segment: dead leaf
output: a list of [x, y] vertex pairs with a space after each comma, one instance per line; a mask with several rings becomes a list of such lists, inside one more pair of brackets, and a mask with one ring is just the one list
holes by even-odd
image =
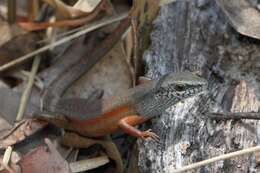
[[17, 164], [21, 159], [21, 155], [18, 153], [14, 151], [13, 151], [11, 155], [11, 161], [13, 164]]
[[[19, 165], [18, 164], [18, 163], [21, 159], [21, 155], [14, 151], [12, 151], [10, 161], [11, 162], [7, 165], [6, 166], [9, 166], [11, 170], [15, 173], [21, 173], [21, 169]], [[2, 173], [11, 173], [9, 169], [8, 171], [5, 166], [5, 168], [3, 171], [0, 171]], [[4, 160], [3, 161], [4, 163]]]
[[160, 0], [160, 6], [162, 6], [172, 3], [176, 2], [176, 0]]
[[131, 73], [131, 77], [133, 82], [133, 86], [137, 85], [136, 84], [136, 75], [135, 62], [137, 62], [136, 59], [137, 58], [135, 52], [136, 54], [136, 45], [135, 40], [136, 42], [136, 36], [134, 31], [132, 30], [134, 29], [132, 25], [130, 29], [127, 33], [126, 37], [124, 41], [125, 43], [124, 48], [125, 52], [124, 50], [126, 60], [129, 67], [130, 73]]
[[126, 61], [125, 55], [123, 52], [122, 44], [120, 41], [106, 56], [87, 73], [74, 83], [72, 87], [68, 90], [66, 96], [74, 96], [72, 97], [78, 96], [88, 98], [88, 96], [96, 90], [104, 90], [104, 97], [106, 97], [119, 94], [130, 88], [132, 85], [132, 80], [128, 65]]
[[9, 25], [7, 22], [3, 21], [0, 20], [0, 36], [1, 34], [0, 41], [0, 46], [2, 45], [13, 38], [13, 37], [23, 34], [25, 34], [25, 32], [20, 29], [20, 28], [15, 25]]
[[[29, 0], [20, 0], [16, 1], [16, 12], [17, 18], [21, 17], [22, 16], [26, 16], [27, 12], [27, 1]], [[7, 19], [8, 9], [8, 7], [7, 2], [9, 1], [0, 1], [0, 16], [4, 18], [5, 19]]]
[[41, 146], [37, 148], [33, 151], [27, 154], [21, 159], [20, 163], [22, 172], [27, 173], [47, 173], [45, 172], [52, 173], [70, 173], [69, 166], [67, 162], [63, 159], [49, 139], [45, 139], [45, 142], [48, 146], [48, 151], [45, 146]]
[[55, 8], [56, 12], [58, 17], [65, 19], [70, 19], [75, 17], [76, 16], [78, 17], [83, 15], [85, 13], [79, 10], [75, 9], [72, 7], [68, 5], [67, 5], [61, 1], [59, 0], [42, 0], [44, 1], [50, 5], [54, 8]]
[[93, 11], [98, 5], [102, 0], [78, 0], [73, 7], [75, 9], [81, 10], [81, 11], [89, 13]]
[[[16, 118], [17, 112], [20, 102], [21, 97], [21, 93], [17, 92], [15, 92], [12, 90], [8, 88], [1, 88], [0, 91], [0, 113], [1, 117], [5, 119], [8, 123], [12, 124], [14, 123]], [[39, 107], [36, 105], [39, 105], [39, 98], [36, 98], [35, 95], [30, 98], [31, 99], [31, 103], [27, 106], [26, 113], [27, 117], [31, 115], [37, 110], [39, 110]]]
[[70, 163], [70, 167], [73, 173], [79, 172], [86, 171], [96, 168], [97, 168], [106, 164], [109, 163], [109, 158], [106, 156], [101, 156], [99, 157], [94, 158], [83, 160], [82, 160]]
[[21, 56], [31, 52], [36, 48], [36, 44], [35, 43], [40, 40], [39, 35], [38, 35], [34, 33], [28, 33], [20, 35], [19, 35], [13, 38], [4, 44], [0, 47], [0, 66], [17, 58]]
[[129, 165], [127, 169], [126, 173], [139, 173], [140, 171], [139, 172], [138, 161], [138, 157], [139, 153], [138, 149], [137, 144], [133, 144], [135, 145], [131, 147], [130, 156]]
[[79, 148], [86, 148], [91, 146], [95, 144], [100, 144], [105, 150], [107, 155], [110, 159], [114, 160], [116, 164], [116, 168], [117, 172], [122, 172], [123, 168], [123, 163], [119, 152], [116, 145], [115, 144], [110, 138], [102, 139], [94, 139], [81, 136], [75, 133], [67, 132], [66, 132], [63, 137], [61, 141], [61, 143], [67, 146]]
[[14, 173], [17, 171], [13, 171], [15, 170], [8, 165], [6, 165], [4, 164], [2, 159], [0, 157], [0, 165], [4, 167], [4, 170], [0, 171], [2, 173]]
[[147, 83], [149, 83], [153, 80], [152, 79], [147, 77], [141, 76], [138, 78], [137, 84], [140, 85]]
[[[108, 14], [110, 14], [111, 10], [110, 4], [106, 3], [108, 2], [104, 0], [100, 3], [99, 3], [97, 7], [92, 12], [88, 13], [84, 12], [84, 15], [78, 14], [79, 13], [75, 14], [73, 12], [75, 9], [71, 7], [73, 10], [69, 11], [70, 10], [67, 10], [69, 14], [62, 14], [66, 16], [62, 18], [64, 19], [53, 22], [42, 22], [38, 23], [34, 22], [18, 22], [18, 25], [22, 28], [28, 31], [34, 31], [48, 28], [49, 27], [75, 27], [87, 24], [88, 22], [92, 21], [101, 15], [101, 12], [104, 11]], [[63, 10], [60, 11], [64, 11], [64, 8]]]
[[89, 0], [79, 0], [74, 6], [70, 6], [64, 3], [60, 0], [42, 0], [44, 1], [50, 5], [55, 8], [58, 15], [65, 19], [71, 19], [80, 17], [85, 16], [92, 12], [98, 5], [103, 0], [97, 0], [93, 1]]
[[219, 6], [222, 11], [226, 16], [227, 20], [232, 26], [238, 32], [243, 35], [257, 39], [260, 39], [260, 34], [259, 30], [260, 24], [260, 14], [258, 9], [254, 6], [253, 6], [251, 2], [247, 0], [215, 0], [217, 5]]
[[82, 36], [77, 39], [74, 40], [69, 47], [69, 48], [66, 49], [62, 56], [62, 58], [60, 58], [48, 68], [47, 68], [41, 72], [40, 72], [38, 76], [42, 79], [43, 79], [44, 83], [45, 86], [49, 86], [51, 82], [52, 82], [59, 76], [63, 73], [72, 65], [78, 61], [80, 57], [82, 57], [91, 47], [92, 49], [92, 45], [95, 45], [97, 35], [96, 32], [92, 32], [92, 34], [88, 40], [87, 38], [87, 42], [90, 44], [84, 44], [84, 39], [86, 39], [85, 36]]
[[33, 0], [27, 0], [27, 10], [28, 14], [27, 14], [29, 22], [30, 21], [32, 21], [36, 19], [39, 12], [40, 6], [39, 2], [40, 3], [38, 0], [37, 1]]
[[33, 119], [26, 119], [28, 120], [24, 120], [18, 123], [11, 129], [5, 133], [1, 136], [0, 144], [0, 148], [6, 148], [11, 145], [13, 145], [23, 140], [27, 137], [33, 134], [47, 126], [48, 123], [41, 121]]
[[[1, 135], [2, 134], [8, 130], [12, 128], [12, 125], [5, 120], [4, 118], [0, 117], [0, 137]], [[0, 115], [1, 117], [1, 113]]]

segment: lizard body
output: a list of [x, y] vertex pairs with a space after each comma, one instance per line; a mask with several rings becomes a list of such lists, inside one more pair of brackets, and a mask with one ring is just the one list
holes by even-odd
[[[43, 99], [42, 109], [47, 111], [47, 114], [40, 114], [40, 117], [62, 128], [73, 131], [74, 136], [80, 137], [86, 141], [82, 147], [87, 147], [95, 143], [102, 144], [110, 158], [116, 162], [116, 173], [122, 173], [124, 169], [123, 163], [120, 154], [112, 140], [88, 139], [88, 137], [94, 137], [107, 136], [116, 130], [121, 129], [127, 133], [134, 136], [144, 138], [152, 137], [156, 140], [158, 136], [149, 130], [142, 132], [133, 126], [140, 124], [153, 117], [161, 114], [167, 108], [179, 101], [197, 94], [205, 88], [206, 84], [205, 80], [189, 73], [182, 73], [165, 75], [161, 79], [147, 83], [129, 90], [119, 96], [106, 99], [101, 99], [91, 102], [85, 99], [80, 98], [62, 99], [64, 93], [80, 76], [88, 71], [100, 59], [114, 46], [129, 27], [132, 18], [139, 18], [140, 11], [145, 10], [148, 2], [144, 1], [140, 2], [135, 0], [133, 7], [129, 14], [129, 17], [121, 21], [113, 33], [100, 43], [98, 47], [88, 54], [87, 59], [83, 57], [74, 65], [69, 68], [58, 78], [50, 84], [43, 95]], [[68, 137], [66, 134], [62, 137], [70, 140], [64, 140], [64, 144], [73, 147], [80, 147], [75, 137]], [[179, 90], [178, 92], [173, 91], [176, 85]], [[148, 14], [155, 14], [154, 10], [153, 12]], [[147, 16], [145, 11], [145, 16]]]
[[54, 112], [60, 116], [45, 115], [44, 118], [53, 123], [68, 130], [75, 131], [84, 136], [91, 137], [100, 137], [112, 133], [117, 130], [121, 129], [128, 134], [138, 137], [145, 138], [149, 137], [156, 138], [157, 136], [149, 130], [145, 131], [141, 131], [134, 127], [134, 126], [142, 123], [156, 116], [161, 114], [169, 107], [185, 99], [203, 92], [206, 88], [207, 84], [206, 80], [191, 73], [173, 73], [162, 76], [159, 80], [152, 81], [128, 90], [124, 93], [122, 95], [106, 99], [100, 99], [90, 102], [88, 100], [81, 98], [60, 99], [55, 106]]

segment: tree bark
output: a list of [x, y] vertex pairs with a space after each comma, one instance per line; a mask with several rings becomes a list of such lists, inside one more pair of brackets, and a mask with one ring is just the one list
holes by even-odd
[[[258, 120], [242, 120], [238, 121], [230, 120], [212, 120], [208, 118], [207, 112], [254, 112], [259, 111], [260, 103], [257, 98], [257, 92], [259, 99], [260, 59], [260, 47], [259, 41], [254, 39], [243, 36], [237, 33], [228, 22], [227, 18], [213, 0], [193, 0], [191, 1], [177, 1], [161, 8], [160, 12], [154, 23], [154, 29], [151, 35], [151, 46], [144, 56], [148, 76], [154, 78], [169, 72], [186, 71], [199, 71], [209, 82], [209, 89], [206, 94], [188, 99], [170, 108], [162, 115], [152, 121], [152, 128], [161, 138], [160, 144], [153, 141], [138, 141], [139, 149], [139, 165], [141, 173], [169, 173], [176, 169], [188, 164], [226, 153], [253, 146], [259, 145], [259, 137], [260, 130]], [[252, 172], [256, 172], [260, 170], [256, 163], [255, 155], [253, 154], [228, 160], [222, 161], [189, 172], [232, 172], [237, 173]]]

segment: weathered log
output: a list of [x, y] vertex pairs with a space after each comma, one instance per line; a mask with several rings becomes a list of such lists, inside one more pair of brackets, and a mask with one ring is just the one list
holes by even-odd
[[[210, 0], [193, 0], [191, 1], [177, 1], [161, 8], [160, 12], [154, 24], [154, 30], [151, 36], [151, 46], [144, 56], [148, 76], [153, 77], [157, 77], [168, 72], [177, 71], [199, 71], [209, 82], [209, 90], [206, 94], [189, 99], [169, 109], [159, 118], [152, 121], [152, 129], [161, 137], [161, 142], [157, 143], [152, 141], [138, 141], [139, 147], [139, 165], [141, 173], [170, 173], [174, 170], [188, 164], [226, 153], [253, 146], [259, 144], [259, 122], [256, 120], [242, 120], [238, 121], [230, 120], [216, 121], [208, 118], [207, 112], [255, 112], [259, 110], [260, 103], [257, 99], [256, 94], [260, 96], [259, 92], [260, 66], [260, 41], [244, 36], [237, 33], [228, 22], [227, 18], [214, 1]], [[231, 172], [237, 173], [252, 172], [256, 172], [260, 170], [257, 166], [254, 154], [228, 160], [220, 161], [190, 172]]]

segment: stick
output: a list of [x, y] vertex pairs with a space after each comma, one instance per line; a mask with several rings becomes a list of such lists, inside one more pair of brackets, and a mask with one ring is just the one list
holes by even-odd
[[163, 6], [177, 1], [175, 0], [160, 0], [160, 4], [158, 5]]
[[10, 146], [9, 145], [5, 151], [3, 158], [3, 165], [1, 165], [0, 170], [0, 172], [4, 170], [4, 168], [5, 170], [8, 165], [11, 157], [12, 151], [12, 147]]
[[8, 0], [8, 22], [11, 24], [15, 23], [16, 19], [16, 0]]
[[64, 38], [52, 43], [42, 47], [26, 55], [20, 57], [15, 60], [8, 63], [0, 67], [0, 72], [2, 72], [16, 65], [20, 64], [38, 54], [60, 45], [76, 38], [87, 33], [92, 31], [96, 29], [112, 23], [115, 22], [119, 21], [126, 18], [127, 16], [128, 15], [124, 13], [124, 14], [118, 16], [118, 15], [108, 19], [102, 20], [97, 22], [93, 22], [93, 23], [87, 26], [82, 30], [76, 33]]
[[215, 157], [202, 161], [185, 166], [179, 169], [174, 170], [172, 173], [180, 173], [186, 171], [187, 171], [204, 166], [209, 165], [207, 164], [215, 163], [213, 162], [229, 159], [235, 157], [237, 157], [243, 155], [252, 153], [258, 151], [260, 151], [260, 146], [254, 146], [256, 147], [252, 147], [245, 149], [234, 152], [233, 152], [226, 154], [225, 154]]
[[213, 119], [222, 120], [226, 120], [235, 119], [233, 120], [247, 119], [260, 120], [260, 112], [239, 112], [235, 113], [231, 112], [225, 112], [223, 113], [210, 113], [208, 114], [209, 118]]
[[23, 117], [24, 113], [26, 109], [26, 107], [28, 103], [29, 97], [31, 93], [31, 90], [33, 85], [34, 79], [38, 69], [40, 62], [40, 57], [36, 57], [33, 62], [32, 68], [28, 83], [22, 95], [20, 105], [16, 119], [16, 121], [20, 121]]
[[39, 11], [39, 0], [27, 0], [28, 2], [27, 1], [28, 7], [27, 6], [28, 17], [29, 21], [33, 21], [35, 20], [37, 15]]
[[70, 163], [70, 168], [72, 173], [75, 173], [89, 170], [99, 167], [108, 163], [109, 163], [109, 158], [106, 156], [102, 156], [98, 157], [91, 159], [82, 160]]
[[6, 165], [8, 165], [11, 157], [12, 151], [12, 147], [10, 146], [9, 145], [5, 151], [3, 159], [3, 163]]
[[[49, 27], [70, 27], [68, 26], [74, 27], [81, 26], [81, 25], [89, 23], [91, 21], [96, 18], [105, 7], [105, 5], [107, 2], [108, 1], [104, 0], [102, 2], [98, 4], [98, 5], [93, 12], [89, 13], [87, 16], [76, 19], [67, 19], [59, 21], [51, 22], [22, 22], [18, 23], [19, 26], [29, 31], [34, 31], [48, 28]], [[68, 12], [70, 13], [69, 10]]]
[[0, 165], [4, 167], [9, 173], [15, 173], [9, 166], [4, 164], [2, 159], [0, 157]]

